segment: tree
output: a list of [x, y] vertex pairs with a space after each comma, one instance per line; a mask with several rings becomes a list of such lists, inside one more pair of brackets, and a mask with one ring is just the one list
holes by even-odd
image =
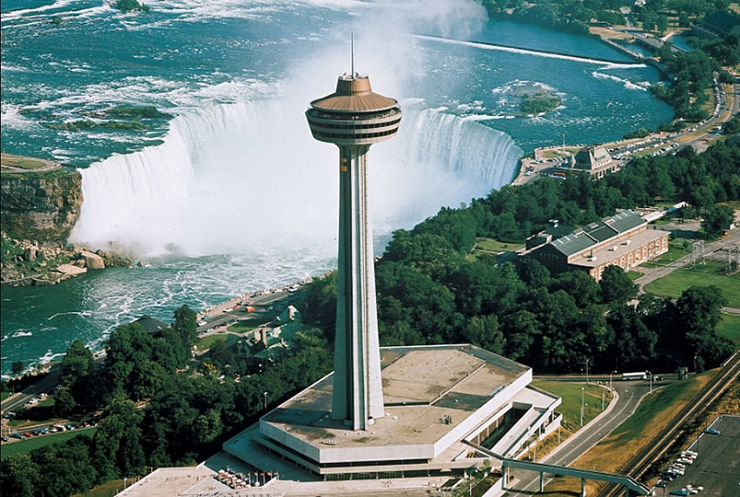
[[235, 366], [236, 364], [236, 358], [234, 353], [227, 345], [226, 340], [218, 340], [210, 347], [209, 352], [210, 357], [214, 365], [215, 365], [222, 369], [228, 365]]
[[499, 354], [503, 353], [506, 341], [499, 327], [498, 320], [494, 314], [487, 316], [475, 316], [470, 319], [467, 324], [464, 333], [465, 338], [468, 342], [481, 347], [492, 352]]
[[38, 465], [40, 475], [35, 489], [38, 495], [53, 497], [65, 497], [86, 492], [94, 485], [98, 473], [92, 463], [89, 450], [90, 437], [84, 435], [80, 435], [67, 441], [42, 447], [31, 452], [31, 460]]
[[337, 272], [334, 271], [325, 276], [314, 280], [306, 287], [305, 322], [319, 323], [331, 343], [333, 344], [336, 324], [337, 300]]
[[633, 283], [621, 267], [614, 265], [609, 265], [604, 269], [600, 283], [603, 303], [623, 304], [636, 297], [638, 290], [637, 286]]
[[543, 286], [547, 284], [550, 278], [550, 272], [544, 265], [537, 260], [530, 257], [526, 257], [518, 259], [515, 265], [519, 277], [526, 286], [533, 288]]
[[29, 455], [23, 454], [14, 454], [2, 459], [0, 466], [0, 486], [5, 497], [35, 497], [34, 491], [40, 478], [38, 465], [32, 461]]
[[568, 271], [559, 275], [551, 281], [549, 288], [550, 292], [554, 292], [558, 290], [563, 290], [572, 295], [578, 307], [583, 308], [591, 304], [599, 302], [601, 298], [601, 289], [598, 283], [589, 275], [583, 271]]
[[729, 228], [734, 220], [734, 211], [729, 205], [712, 205], [705, 211], [701, 225], [708, 239], [718, 238], [722, 234], [723, 230]]
[[190, 348], [197, 343], [198, 339], [197, 326], [197, 314], [186, 305], [183, 305], [174, 312], [174, 323], [173, 328], [182, 339], [185, 346], [189, 352]]
[[53, 396], [54, 400], [54, 414], [60, 417], [65, 417], [72, 413], [77, 407], [77, 403], [69, 388], [60, 388], [54, 392]]
[[99, 472], [107, 479], [122, 476], [133, 476], [142, 472], [145, 463], [145, 459], [141, 441], [142, 433], [140, 425], [143, 418], [143, 414], [132, 401], [122, 398], [117, 398], [112, 401], [98, 425], [98, 429], [92, 442], [92, 451]]
[[89, 374], [94, 370], [94, 360], [92, 354], [81, 340], [76, 338], [68, 348], [64, 357], [60, 365], [60, 382], [65, 386], [70, 386]]
[[715, 335], [715, 329], [721, 318], [721, 308], [728, 303], [720, 288], [713, 286], [692, 286], [684, 291], [675, 303], [672, 314], [673, 318], [673, 324], [670, 336], [665, 337], [665, 341], [670, 342], [673, 347], [688, 356], [695, 354], [701, 357], [711, 368], [732, 352], [733, 348], [731, 342]]

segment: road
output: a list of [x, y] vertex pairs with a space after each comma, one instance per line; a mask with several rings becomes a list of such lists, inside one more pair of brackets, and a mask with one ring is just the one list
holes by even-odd
[[47, 375], [39, 381], [31, 385], [19, 393], [17, 393], [3, 400], [0, 404], [1, 409], [3, 413], [10, 411], [14, 411], [26, 404], [30, 400], [41, 393], [51, 393], [59, 382], [59, 371], [57, 367], [52, 367], [48, 375]]
[[[643, 381], [627, 382], [615, 379], [612, 384], [615, 392], [615, 399], [606, 411], [565, 441], [555, 450], [539, 461], [544, 463], [563, 466], [569, 466], [634, 413], [643, 397], [649, 393], [650, 389], [649, 383]], [[503, 495], [513, 497], [523, 493], [534, 493], [539, 487], [539, 474], [529, 471], [512, 469], [512, 474], [517, 480], [513, 481], [509, 486], [517, 491], [508, 491]], [[668, 382], [653, 382], [653, 389]]]

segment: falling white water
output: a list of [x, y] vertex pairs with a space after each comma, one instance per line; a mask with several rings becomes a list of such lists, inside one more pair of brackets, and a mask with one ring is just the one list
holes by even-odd
[[[338, 193], [337, 148], [313, 141], [301, 110], [277, 100], [262, 100], [212, 106], [175, 119], [163, 143], [129, 155], [116, 155], [82, 170], [84, 202], [80, 219], [71, 236], [72, 242], [105, 249], [112, 242], [148, 256], [171, 252], [192, 255], [265, 253], [316, 250], [330, 254], [335, 251]], [[377, 233], [410, 226], [435, 213], [442, 206], [456, 206], [510, 182], [521, 151], [507, 135], [475, 122], [438, 111], [407, 109], [398, 136], [390, 142], [374, 146], [370, 152], [370, 202]]]

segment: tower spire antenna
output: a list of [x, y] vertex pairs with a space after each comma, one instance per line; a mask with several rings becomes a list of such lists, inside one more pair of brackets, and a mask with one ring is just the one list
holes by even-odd
[[351, 34], [351, 77], [355, 78], [354, 61], [354, 31], [352, 31]]

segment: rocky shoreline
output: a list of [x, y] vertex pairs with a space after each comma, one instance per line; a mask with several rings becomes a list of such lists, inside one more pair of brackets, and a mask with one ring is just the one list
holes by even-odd
[[2, 233], [2, 263], [0, 263], [0, 284], [14, 286], [44, 286], [55, 285], [72, 277], [84, 274], [89, 270], [100, 270], [107, 267], [128, 266], [133, 263], [133, 258], [120, 254], [110, 253], [100, 250], [93, 252], [84, 247], [67, 245], [61, 242], [43, 242], [10, 238], [6, 233]]

